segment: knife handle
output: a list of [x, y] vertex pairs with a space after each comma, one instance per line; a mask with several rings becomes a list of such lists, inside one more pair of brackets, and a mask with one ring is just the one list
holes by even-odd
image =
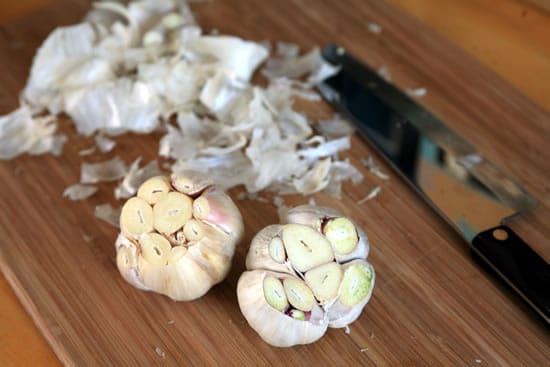
[[479, 233], [472, 241], [473, 253], [486, 263], [499, 275], [535, 309], [546, 322], [550, 325], [550, 265], [525, 242], [507, 226], [501, 225]]

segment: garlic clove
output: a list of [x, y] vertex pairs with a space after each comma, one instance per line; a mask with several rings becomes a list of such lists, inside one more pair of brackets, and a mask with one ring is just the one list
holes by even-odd
[[160, 199], [155, 205], [153, 209], [154, 221], [154, 226], [155, 230], [166, 235], [170, 235], [183, 227], [186, 222], [192, 217], [192, 198], [178, 192], [170, 192]]
[[144, 259], [151, 264], [160, 266], [166, 263], [170, 254], [171, 246], [168, 240], [164, 237], [156, 233], [148, 233], [141, 236], [138, 241], [140, 246], [141, 252]]
[[205, 233], [205, 229], [203, 224], [199, 221], [194, 219], [191, 219], [185, 223], [183, 227], [183, 234], [188, 241], [197, 241], [204, 237]]
[[239, 280], [237, 286], [237, 292], [240, 309], [250, 326], [259, 334], [262, 339], [271, 345], [278, 347], [287, 347], [302, 344], [308, 344], [316, 341], [327, 331], [327, 322], [323, 316], [323, 311], [315, 304], [310, 312], [304, 314], [304, 321], [286, 314], [271, 306], [266, 299], [263, 288], [265, 277], [272, 277], [280, 279], [296, 278], [289, 275], [260, 270], [244, 271]]
[[171, 179], [172, 186], [177, 190], [182, 193], [192, 196], [199, 194], [203, 191], [209, 187], [213, 185], [213, 181], [206, 175], [204, 173], [192, 171], [185, 171], [178, 174], [172, 174]]
[[170, 189], [170, 185], [169, 181], [166, 177], [162, 176], [157, 176], [148, 179], [140, 186], [137, 192], [137, 196], [152, 205], [156, 203], [167, 194], [169, 193]]
[[274, 261], [280, 264], [284, 263], [286, 259], [286, 252], [281, 238], [279, 237], [276, 237], [272, 238], [268, 245], [268, 249], [269, 255]]
[[151, 232], [153, 229], [153, 210], [147, 202], [139, 198], [135, 197], [128, 200], [122, 207], [120, 218], [120, 225], [122, 233], [129, 238], [135, 239], [145, 233]]
[[313, 293], [309, 287], [301, 280], [296, 278], [289, 277], [284, 279], [283, 284], [284, 290], [288, 299], [288, 302], [296, 309], [302, 311], [307, 312], [312, 310], [315, 304], [315, 299]]
[[[286, 253], [284, 262], [280, 264], [279, 259], [273, 258], [270, 252], [270, 246], [273, 240], [277, 238], [280, 240], [279, 234], [284, 226], [280, 225], [269, 225], [256, 234], [252, 240], [249, 249], [246, 259], [246, 268], [251, 270], [258, 269], [263, 269], [283, 273], [294, 274], [293, 269], [286, 262]], [[284, 250], [284, 244], [283, 246], [283, 252]]]
[[328, 220], [323, 226], [322, 231], [331, 244], [336, 255], [348, 255], [356, 248], [359, 242], [359, 238], [354, 224], [348, 219], [344, 217], [336, 217]]
[[332, 261], [334, 257], [331, 245], [329, 241], [324, 236], [314, 229], [308, 226], [296, 224], [286, 224], [281, 231], [281, 237], [284, 244], [287, 255], [293, 267], [300, 272], [305, 272], [319, 265]]
[[136, 245], [122, 235], [118, 235], [115, 245], [117, 251], [117, 255], [116, 259], [117, 267], [123, 278], [124, 279], [135, 287], [141, 290], [150, 290], [139, 278], [136, 271], [138, 260], [138, 254]]
[[338, 294], [338, 298], [334, 304], [328, 309], [329, 326], [333, 328], [345, 327], [357, 319], [365, 306], [371, 298], [375, 283], [375, 271], [373, 266], [365, 260], [355, 260], [343, 265], [343, 277]]
[[240, 238], [244, 231], [242, 218], [240, 212], [234, 203], [228, 195], [220, 189], [213, 187], [208, 187], [193, 203], [193, 216], [197, 219], [201, 220], [211, 225], [219, 228], [235, 238]]
[[263, 281], [263, 290], [267, 303], [279, 311], [284, 312], [287, 308], [289, 304], [288, 301], [283, 284], [280, 279], [276, 278], [272, 276], [266, 276]]
[[304, 278], [306, 283], [311, 289], [316, 298], [321, 304], [325, 304], [331, 301], [337, 297], [339, 288], [343, 277], [343, 273], [341, 265], [335, 262], [331, 262], [326, 264], [321, 265], [306, 272]]

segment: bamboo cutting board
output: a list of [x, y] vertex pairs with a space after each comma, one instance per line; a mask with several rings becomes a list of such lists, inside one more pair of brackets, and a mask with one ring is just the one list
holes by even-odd
[[[175, 303], [164, 297], [134, 290], [119, 277], [114, 261], [115, 229], [92, 217], [95, 205], [107, 202], [115, 204], [112, 194], [113, 185], [102, 185], [98, 194], [83, 202], [70, 202], [60, 196], [65, 187], [78, 181], [81, 159], [77, 152], [91, 145], [88, 140], [76, 137], [74, 130], [66, 124], [70, 139], [61, 157], [23, 157], [0, 164], [0, 232], [4, 238], [0, 246], [0, 264], [2, 271], [62, 362], [67, 365], [314, 365], [496, 365], [531, 366], [547, 364], [550, 359], [550, 334], [525, 306], [472, 262], [463, 241], [394, 175], [382, 185], [382, 193], [375, 199], [360, 206], [355, 203], [381, 182], [366, 172], [363, 185], [345, 185], [342, 200], [316, 195], [317, 203], [338, 208], [365, 227], [372, 244], [369, 259], [377, 269], [377, 283], [373, 298], [348, 335], [341, 329], [331, 329], [317, 344], [287, 349], [270, 348], [248, 327], [238, 308], [235, 290], [251, 237], [261, 228], [278, 220], [274, 206], [253, 201], [239, 201], [247, 232], [235, 256], [233, 268], [226, 280], [197, 302]], [[193, 5], [202, 27], [255, 40], [282, 40], [299, 42], [305, 49], [332, 41], [339, 43], [375, 67], [384, 65], [390, 70], [394, 81], [403, 88], [425, 86], [429, 94], [420, 101], [446, 120], [491, 159], [508, 170], [542, 202], [534, 214], [517, 221], [514, 228], [548, 258], [550, 231], [550, 151], [546, 148], [550, 137], [550, 116], [479, 64], [385, 2], [353, 0], [339, 6], [336, 2], [298, 1], [275, 1], [252, 4], [244, 0], [214, 1]], [[0, 113], [14, 109], [36, 47], [54, 26], [78, 22], [87, 6], [65, 0], [11, 26], [0, 35]], [[122, 136], [115, 152], [128, 162], [141, 155], [145, 161], [156, 158], [158, 136]], [[354, 139], [350, 158], [355, 165], [373, 152], [360, 139]], [[380, 36], [367, 32], [368, 21], [375, 21], [384, 27]], [[294, 197], [286, 200], [288, 205], [305, 203], [308, 198]], [[94, 156], [85, 161], [101, 161], [112, 156]], [[82, 235], [94, 237], [86, 242]], [[318, 115], [327, 111], [309, 111]]]

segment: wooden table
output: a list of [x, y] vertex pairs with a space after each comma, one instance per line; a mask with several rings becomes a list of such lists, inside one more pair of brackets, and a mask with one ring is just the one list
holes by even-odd
[[[440, 34], [498, 74], [543, 108], [550, 112], [550, 45], [550, 14], [522, 1], [506, 0], [495, 1], [491, 0], [465, 1], [459, 0], [390, 0], [394, 4]], [[483, 144], [483, 151], [492, 158], [503, 163], [532, 191], [543, 204], [537, 218], [527, 218], [518, 230], [538, 243], [540, 252], [547, 254], [550, 216], [547, 209], [550, 201], [550, 166], [547, 161], [536, 161], [527, 173], [519, 166], [528, 161], [528, 155], [515, 159], [513, 155], [524, 148], [512, 148], [507, 153], [506, 146], [514, 143], [514, 136], [519, 135], [519, 141], [529, 141], [530, 135], [521, 133], [517, 126], [503, 126], [494, 120], [491, 126], [481, 129], [482, 137], [472, 139], [476, 145]], [[59, 365], [58, 360], [19, 303], [4, 277], [0, 277], [0, 359], [2, 366]], [[44, 20], [44, 26], [31, 25], [22, 18], [12, 26], [0, 27], [0, 42], [4, 50], [13, 48], [13, 53], [23, 62], [11, 64], [0, 78], [0, 113], [5, 113], [17, 106], [14, 88], [21, 88], [35, 48], [54, 24]], [[450, 261], [464, 261], [460, 240], [419, 201], [400, 184], [386, 195], [398, 195], [403, 205], [411, 205], [410, 215], [425, 217], [419, 230], [414, 232], [411, 222], [398, 226], [403, 232], [397, 237], [413, 246], [422, 247], [422, 231], [433, 225], [441, 241], [448, 241], [446, 252], [431, 250], [433, 256], [414, 259], [429, 266], [435, 261], [449, 261], [448, 257], [458, 257]], [[464, 86], [437, 84], [437, 76], [421, 73], [408, 77], [410, 70], [422, 70], [413, 60], [384, 59], [383, 54], [373, 53], [368, 61], [376, 66], [387, 62], [391, 67], [397, 84], [425, 86], [428, 90], [427, 105], [436, 107], [438, 113], [453, 115], [452, 106], [441, 102], [434, 91], [449, 95], [449, 89]], [[483, 331], [479, 331], [480, 339], [466, 341], [458, 338], [465, 345], [449, 345], [444, 337], [435, 332], [424, 335], [440, 353], [451, 355], [467, 350], [479, 353], [479, 357], [463, 361], [466, 365], [488, 365], [529, 363], [501, 349], [503, 344], [485, 341]], [[494, 284], [482, 277], [469, 283], [482, 283], [476, 291], [490, 293], [487, 297], [502, 299], [505, 316], [511, 315], [529, 325], [532, 334], [544, 338], [548, 347], [548, 335], [537, 329], [536, 319], [527, 313], [526, 309]], [[524, 344], [533, 359], [529, 362], [542, 362], [541, 357], [550, 355], [539, 347], [544, 339], [525, 340], [513, 329], [501, 328], [512, 334], [511, 340]], [[421, 356], [404, 355], [398, 350], [388, 350], [371, 358], [369, 363], [379, 363], [385, 360], [421, 363]], [[368, 210], [370, 217], [380, 220], [381, 225], [395, 222], [399, 217], [382, 218], [377, 209], [397, 210], [400, 205], [394, 201], [382, 199]], [[538, 129], [547, 135], [532, 138], [534, 145], [525, 149], [532, 155], [547, 148], [550, 115], [546, 115], [546, 119], [535, 123], [547, 126]], [[198, 18], [210, 26], [219, 24], [218, 28], [246, 35], [245, 24], [229, 26], [212, 16], [213, 12], [206, 12]], [[60, 17], [61, 7], [55, 3], [46, 12], [64, 19], [66, 24], [77, 22], [85, 7], [70, 5], [79, 11]], [[457, 274], [443, 274], [433, 281], [436, 287], [451, 287], [459, 279]], [[29, 41], [22, 52], [17, 43], [6, 45], [15, 30], [24, 32], [28, 29], [30, 33], [16, 38]], [[378, 227], [369, 231], [375, 247], [384, 244], [384, 228]], [[347, 192], [344, 202], [353, 204], [362, 191], [353, 187]], [[379, 256], [374, 258], [380, 261], [380, 271], [391, 272], [391, 259], [383, 259]], [[387, 348], [387, 340], [373, 340], [370, 349]], [[295, 37], [306, 46], [315, 36], [300, 34]], [[391, 44], [373, 47], [374, 51], [387, 49], [394, 56], [400, 52], [391, 49]], [[389, 281], [378, 286], [394, 287], [396, 292], [408, 290]], [[383, 33], [390, 28], [385, 23], [391, 16], [384, 19], [363, 19], [383, 24]], [[402, 30], [392, 28], [390, 37], [403, 37]], [[511, 128], [518, 134], [497, 133], [496, 130]], [[456, 105], [465, 106], [468, 97], [459, 97]], [[12, 169], [14, 164], [2, 163], [0, 169]], [[497, 80], [489, 73], [481, 75], [492, 81]], [[486, 315], [494, 322], [498, 322], [498, 315]], [[448, 319], [449, 327], [457, 326], [456, 320]], [[409, 327], [389, 322], [387, 327]], [[419, 341], [418, 347], [421, 351], [427, 344]], [[370, 150], [360, 147], [359, 151], [365, 155]], [[401, 260], [399, 254], [395, 254], [397, 265]], [[413, 280], [420, 280], [412, 275], [404, 273]], [[7, 62], [5, 58], [0, 64], [6, 67]], [[354, 146], [363, 144], [354, 139]], [[495, 131], [495, 136], [491, 138], [491, 128]], [[480, 308], [479, 313], [491, 311]], [[40, 15], [28, 19], [39, 20]], [[33, 6], [42, 2], [33, 0]], [[292, 40], [291, 35], [287, 33], [287, 40]], [[373, 307], [378, 307], [375, 297]], [[390, 320], [394, 315], [384, 315]], [[236, 263], [242, 267], [242, 259]], [[230, 283], [234, 286], [234, 274]], [[384, 314], [378, 309], [377, 316]], [[419, 337], [408, 334], [407, 338]], [[416, 43], [413, 36], [409, 42]], [[455, 252], [448, 255], [449, 248]], [[216, 0], [210, 6], [217, 6]], [[473, 275], [475, 270], [467, 269]], [[403, 343], [415, 344], [409, 340]]]

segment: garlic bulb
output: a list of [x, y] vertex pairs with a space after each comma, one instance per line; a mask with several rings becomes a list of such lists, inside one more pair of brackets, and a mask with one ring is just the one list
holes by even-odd
[[201, 297], [215, 284], [223, 280], [229, 271], [235, 248], [243, 233], [243, 222], [239, 211], [229, 196], [212, 185], [204, 177], [190, 173], [170, 177], [160, 176], [153, 177], [144, 182], [137, 191], [137, 196], [131, 198], [123, 205], [120, 217], [121, 232], [115, 244], [117, 252], [117, 267], [125, 280], [139, 289], [152, 291], [163, 294], [177, 301], [187, 301]]
[[375, 282], [375, 268], [366, 261], [369, 251], [369, 244], [366, 234], [352, 221], [333, 209], [307, 205], [290, 209], [281, 220], [286, 224], [270, 225], [261, 230], [252, 240], [246, 261], [247, 270], [240, 277], [237, 288], [238, 299], [241, 311], [252, 328], [269, 344], [280, 347], [311, 343], [319, 339], [326, 331], [327, 327], [338, 328], [345, 327], [357, 319], [372, 295]]

